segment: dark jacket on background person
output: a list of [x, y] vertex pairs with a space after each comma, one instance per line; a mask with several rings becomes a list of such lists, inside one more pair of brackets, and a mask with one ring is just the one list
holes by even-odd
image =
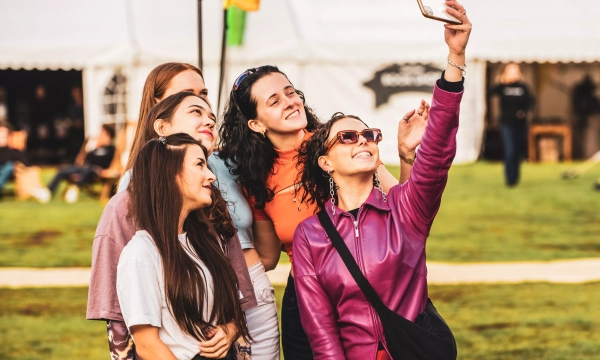
[[84, 166], [98, 166], [103, 169], [107, 169], [110, 165], [113, 159], [115, 152], [115, 145], [107, 145], [95, 149], [86, 154]]
[[24, 153], [16, 149], [11, 148], [7, 147], [0, 147], [0, 166], [8, 162], [20, 162], [25, 165], [29, 165], [28, 161]]
[[503, 124], [507, 124], [511, 125], [525, 122], [527, 113], [533, 105], [533, 99], [527, 86], [527, 85], [521, 82], [515, 82], [517, 83], [505, 84], [499, 84], [490, 89], [489, 95], [500, 95], [500, 122]]

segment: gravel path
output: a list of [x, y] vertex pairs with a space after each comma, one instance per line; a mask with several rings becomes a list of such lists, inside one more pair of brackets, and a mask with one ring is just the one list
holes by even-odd
[[[553, 261], [486, 263], [448, 263], [428, 262], [428, 283], [434, 285], [445, 285], [493, 283], [549, 282], [554, 283], [580, 283], [600, 281], [600, 258], [582, 259]], [[90, 268], [0, 268], [0, 287], [56, 287], [85, 286], [89, 285]], [[286, 285], [290, 268], [290, 264], [279, 264], [276, 269], [267, 273], [273, 285]]]

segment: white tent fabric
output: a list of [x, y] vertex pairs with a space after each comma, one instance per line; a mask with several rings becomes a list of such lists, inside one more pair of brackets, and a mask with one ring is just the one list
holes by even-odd
[[[27, 0], [14, 1], [0, 0], [0, 68], [77, 69], [93, 66], [121, 65], [135, 61], [150, 65], [174, 59], [197, 62], [196, 0], [107, 0], [100, 2], [88, 0], [63, 0], [59, 1]], [[254, 61], [299, 61], [325, 63], [428, 62], [438, 58], [446, 49], [439, 35], [441, 23], [422, 18], [415, 1], [383, 0], [370, 1], [356, 0], [262, 0], [260, 11], [248, 14], [245, 46], [231, 51], [230, 64]], [[470, 57], [490, 61], [555, 61], [570, 62], [595, 61], [600, 58], [600, 33], [597, 29], [597, 16], [600, 12], [600, 3], [594, 0], [573, 0], [567, 4], [557, 0], [541, 3], [532, 1], [506, 0], [501, 4], [472, 0], [464, 0], [463, 4], [475, 25], [469, 50]], [[222, 20], [220, 0], [204, 0], [205, 57], [208, 64], [218, 63]]]
[[0, 7], [0, 68], [51, 69], [81, 69], [92, 66], [116, 66], [128, 61], [132, 56], [128, 41], [125, 9], [123, 2], [118, 0], [96, 1], [82, 1], [72, 0], [54, 1], [24, 0], [18, 1], [2, 0]]
[[[397, 119], [423, 97], [428, 99], [431, 94], [407, 93], [392, 96], [388, 104], [375, 109], [372, 91], [362, 85], [379, 69], [392, 64], [423, 63], [443, 68], [447, 50], [443, 40], [441, 23], [423, 18], [414, 0], [262, 0], [260, 11], [248, 14], [244, 46], [228, 49], [226, 83], [230, 84], [242, 70], [262, 64], [275, 64], [286, 72], [297, 87], [305, 91], [309, 103], [323, 119], [338, 110], [359, 115], [373, 125], [384, 129], [387, 141], [382, 144], [383, 161], [396, 162], [393, 141]], [[103, 120], [102, 96], [105, 86], [117, 68], [128, 76], [128, 119], [136, 120], [144, 78], [154, 66], [167, 61], [197, 62], [197, 0], [105, 0], [101, 2], [86, 0], [45, 1], [41, 0], [0, 1], [0, 68], [83, 69], [87, 132], [93, 135]], [[462, 128], [458, 135], [459, 147], [456, 163], [476, 160], [481, 146], [485, 108], [485, 61], [565, 62], [600, 61], [600, 36], [596, 19], [600, 5], [596, 0], [573, 0], [568, 3], [552, 0], [544, 2], [509, 0], [500, 3], [472, 0], [462, 0], [475, 26], [468, 51], [469, 63], [465, 96], [461, 110]], [[218, 84], [222, 18], [221, 0], [203, 0], [203, 13], [205, 78], [215, 105]]]

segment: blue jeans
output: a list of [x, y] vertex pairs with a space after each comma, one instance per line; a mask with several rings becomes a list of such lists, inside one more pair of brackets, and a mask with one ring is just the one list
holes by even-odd
[[12, 175], [13, 173], [14, 167], [14, 163], [9, 161], [1, 165], [0, 166], [0, 190], [2, 190]]
[[519, 182], [520, 170], [520, 163], [524, 153], [526, 134], [526, 124], [524, 123], [512, 124], [501, 124], [501, 132], [504, 151], [505, 177], [506, 185], [513, 186]]
[[59, 171], [48, 185], [49, 190], [54, 194], [58, 186], [62, 180], [66, 180], [72, 175], [76, 175], [76, 174], [80, 176], [80, 180], [75, 183], [78, 187], [93, 180], [95, 173], [91, 167], [86, 167], [70, 166], [59, 170]]

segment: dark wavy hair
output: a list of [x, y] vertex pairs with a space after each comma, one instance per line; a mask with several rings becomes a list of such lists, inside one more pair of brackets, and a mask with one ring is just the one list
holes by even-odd
[[[251, 130], [248, 125], [248, 120], [257, 118], [257, 100], [252, 94], [252, 86], [260, 79], [272, 73], [278, 73], [288, 77], [276, 67], [267, 65], [256, 68], [243, 78], [236, 91], [232, 90], [227, 103], [219, 131], [220, 139], [220, 148], [218, 156], [223, 159], [231, 174], [235, 176], [238, 182], [244, 189], [249, 197], [254, 198], [256, 208], [264, 208], [265, 204], [273, 198], [274, 190], [267, 187], [267, 179], [272, 173], [274, 161], [279, 156], [270, 140]], [[309, 133], [313, 131], [321, 124], [312, 110], [305, 103], [304, 93], [296, 89], [296, 93], [302, 98], [308, 122], [306, 129]]]
[[[187, 149], [192, 146], [200, 146], [207, 157], [206, 147], [187, 134], [180, 133], [166, 137], [164, 142], [158, 139], [152, 140], [142, 147], [135, 159], [132, 169], [131, 183], [127, 190], [130, 194], [129, 209], [140, 229], [146, 230], [150, 234], [162, 260], [165, 295], [170, 312], [183, 332], [200, 341], [204, 340], [216, 324], [234, 323], [243, 339], [250, 339], [249, 333], [239, 299], [237, 277], [222, 248], [224, 237], [213, 224], [203, 209], [192, 211], [185, 220], [183, 227], [195, 257], [203, 262], [213, 278], [214, 285], [214, 303], [208, 319], [203, 318], [206, 289], [204, 272], [188, 254], [178, 239], [178, 225], [183, 203], [183, 197], [177, 183], [177, 178], [182, 170]], [[213, 197], [221, 195], [213, 185]], [[164, 101], [158, 104], [165, 106], [170, 102]], [[229, 217], [229, 226], [234, 226]]]
[[[340, 112], [336, 112], [330, 119], [316, 130], [310, 139], [304, 141], [299, 151], [297, 168], [299, 172], [297, 180], [302, 186], [297, 190], [297, 194], [301, 193], [301, 201], [307, 204], [312, 204], [316, 203], [318, 210], [323, 210], [325, 203], [330, 199], [330, 191], [329, 176], [318, 164], [319, 157], [326, 155], [328, 152], [327, 146], [329, 142], [329, 137], [331, 129], [336, 122], [343, 119], [348, 118], [359, 120], [368, 127], [366, 123], [358, 117], [353, 115], [346, 115]], [[334, 199], [337, 201], [337, 191]]]

